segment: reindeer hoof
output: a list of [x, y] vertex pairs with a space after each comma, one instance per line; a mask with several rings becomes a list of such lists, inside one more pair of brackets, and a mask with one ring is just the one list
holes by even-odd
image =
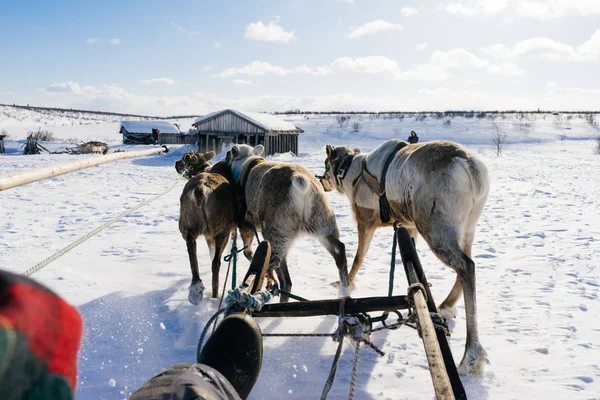
[[438, 308], [438, 313], [444, 317], [446, 321], [450, 321], [454, 319], [455, 318], [457, 314], [457, 310], [456, 306], [449, 307], [445, 307], [441, 305]]
[[[340, 285], [339, 281], [334, 281], [336, 282], [332, 282], [331, 285], [332, 286], [335, 288], [336, 288], [340, 289]], [[350, 290], [354, 290], [356, 287], [355, 283], [353, 282], [349, 284], [349, 288]]]
[[478, 343], [474, 343], [467, 349], [463, 358], [458, 368], [458, 373], [462, 375], [477, 376], [483, 376], [485, 365], [489, 363], [489, 359], [487, 353], [483, 347]]
[[200, 280], [199, 282], [193, 283], [190, 285], [189, 290], [188, 299], [192, 305], [197, 305], [201, 303], [203, 299], [203, 295], [205, 288], [202, 282]]
[[277, 256], [272, 256], [269, 264], [268, 269], [271, 270], [279, 268], [281, 259]]

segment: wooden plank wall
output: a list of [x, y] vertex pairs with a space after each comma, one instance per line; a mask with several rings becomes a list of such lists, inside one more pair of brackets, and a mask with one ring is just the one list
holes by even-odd
[[[276, 134], [256, 135], [231, 134], [231, 139], [235, 143], [245, 143], [254, 146], [261, 144], [265, 147], [264, 156], [268, 156], [279, 153], [291, 152], [298, 156], [298, 134]], [[224, 139], [217, 137], [223, 135], [215, 132], [200, 134], [198, 140], [198, 149], [203, 152], [210, 151], [220, 152]]]
[[160, 144], [193, 144], [198, 142], [198, 135], [194, 134], [195, 135], [189, 135], [167, 134], [160, 134]]
[[234, 132], [244, 134], [249, 134], [264, 133], [264, 130], [252, 124], [232, 113], [228, 112], [217, 117], [202, 123], [196, 127], [199, 132]]

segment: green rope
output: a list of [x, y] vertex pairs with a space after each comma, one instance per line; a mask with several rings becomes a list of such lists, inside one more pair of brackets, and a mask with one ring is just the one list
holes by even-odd
[[236, 283], [237, 279], [236, 275], [237, 265], [237, 254], [245, 250], [248, 247], [246, 246], [238, 250], [236, 246], [237, 246], [237, 230], [234, 235], [233, 242], [231, 249], [230, 254], [225, 256], [224, 259], [225, 262], [229, 262], [231, 260], [233, 264], [232, 273], [232, 290], [236, 290]]
[[390, 268], [389, 281], [388, 296], [392, 296], [393, 290], [394, 280], [396, 261], [397, 239], [398, 226], [394, 225], [394, 231], [392, 251]]

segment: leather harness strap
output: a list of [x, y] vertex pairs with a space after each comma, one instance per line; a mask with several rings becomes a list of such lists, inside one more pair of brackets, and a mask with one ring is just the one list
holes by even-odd
[[404, 142], [399, 142], [394, 147], [386, 159], [383, 167], [381, 179], [379, 180], [368, 171], [367, 166], [367, 158], [363, 159], [362, 166], [362, 177], [369, 188], [379, 196], [380, 218], [383, 223], [389, 222], [391, 218], [391, 212], [386, 194], [385, 182], [388, 170], [391, 163], [399, 150], [408, 145]]
[[262, 158], [257, 158], [252, 160], [246, 169], [243, 176], [241, 181], [238, 181], [236, 187], [238, 203], [238, 213], [237, 220], [238, 226], [244, 222], [247, 210], [247, 205], [245, 195], [245, 189], [251, 170], [258, 165], [266, 161]]
[[346, 157], [343, 161], [338, 164], [339, 166], [337, 172], [336, 171], [332, 171], [337, 182], [338, 186], [343, 186], [343, 180], [344, 180], [351, 165], [355, 157], [355, 153], [347, 153]]

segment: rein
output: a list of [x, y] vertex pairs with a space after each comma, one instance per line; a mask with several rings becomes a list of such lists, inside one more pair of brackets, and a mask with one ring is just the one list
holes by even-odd
[[367, 158], [363, 159], [361, 170], [361, 174], [368, 187], [379, 196], [380, 219], [384, 223], [391, 221], [391, 212], [386, 194], [385, 182], [388, 170], [391, 163], [399, 150], [408, 145], [404, 142], [399, 142], [394, 147], [386, 159], [383, 167], [381, 179], [379, 180], [368, 171], [367, 166]]

